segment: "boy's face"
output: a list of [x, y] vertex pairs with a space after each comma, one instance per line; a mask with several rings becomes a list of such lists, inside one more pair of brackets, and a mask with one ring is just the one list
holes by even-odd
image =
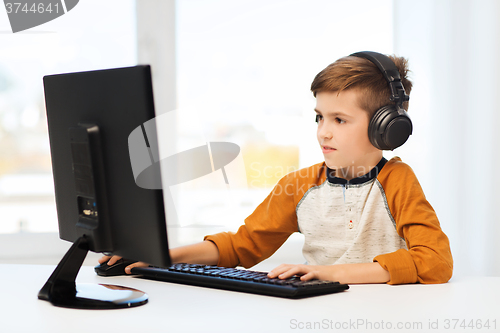
[[347, 179], [355, 178], [363, 175], [367, 173], [379, 162], [382, 157], [382, 151], [374, 147], [370, 142], [368, 136], [368, 125], [370, 120], [367, 112], [359, 107], [357, 102], [359, 91], [351, 89], [339, 93], [335, 92], [320, 92], [316, 94], [316, 106], [315, 110], [319, 116], [318, 118], [317, 138], [324, 155], [326, 165], [331, 169], [337, 170], [336, 176]]

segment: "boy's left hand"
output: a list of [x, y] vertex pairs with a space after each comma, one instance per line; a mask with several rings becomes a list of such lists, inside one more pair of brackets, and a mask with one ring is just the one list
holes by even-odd
[[295, 265], [289, 264], [283, 264], [277, 267], [267, 274], [269, 278], [287, 279], [296, 275], [303, 281], [314, 279], [336, 281], [349, 284], [356, 283], [387, 283], [390, 279], [390, 273], [386, 270], [377, 262], [369, 263], [346, 264], [324, 265], [307, 265], [299, 264]]
[[322, 280], [339, 281], [338, 274], [338, 267], [334, 265], [327, 265], [323, 266], [317, 265], [291, 264], [282, 264], [274, 269], [268, 273], [268, 278], [274, 278], [285, 279], [290, 278], [296, 275], [299, 276], [302, 281], [306, 281], [314, 279]]

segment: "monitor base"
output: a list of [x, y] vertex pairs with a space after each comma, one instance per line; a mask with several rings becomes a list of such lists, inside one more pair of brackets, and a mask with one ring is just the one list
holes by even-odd
[[61, 307], [83, 309], [114, 309], [135, 307], [148, 303], [148, 296], [143, 292], [135, 289], [119, 286], [103, 284], [75, 284], [76, 277], [83, 262], [89, 250], [88, 242], [85, 236], [81, 236], [70, 248], [38, 294], [39, 299], [51, 302], [53, 305]]
[[116, 309], [133, 307], [142, 305], [147, 303], [148, 299], [148, 295], [141, 291], [131, 288], [121, 286], [104, 284], [76, 284], [76, 295], [69, 297], [63, 297], [61, 298], [53, 297], [50, 301], [54, 306], [79, 309]]

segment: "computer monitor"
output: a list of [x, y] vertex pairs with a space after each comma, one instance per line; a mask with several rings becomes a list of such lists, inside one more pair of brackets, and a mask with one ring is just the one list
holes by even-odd
[[[155, 117], [153, 94], [150, 65], [121, 68], [44, 76], [44, 87], [60, 238], [74, 243], [40, 292], [38, 298], [50, 301], [55, 305], [78, 308], [106, 308], [127, 307], [147, 303], [147, 295], [135, 294], [118, 296], [119, 291], [108, 299], [100, 300], [99, 294], [108, 295], [117, 287], [108, 287], [103, 291], [88, 291], [99, 296], [93, 300], [83, 293], [88, 287], [79, 289], [75, 284], [75, 279], [88, 251], [112, 254], [162, 267], [170, 266], [163, 195], [161, 189], [145, 189], [136, 184], [131, 164], [128, 139], [131, 132]], [[156, 144], [148, 148], [154, 154], [158, 154]]]

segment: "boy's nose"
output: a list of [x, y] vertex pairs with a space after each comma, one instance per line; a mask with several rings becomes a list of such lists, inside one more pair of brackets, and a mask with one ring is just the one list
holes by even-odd
[[318, 137], [322, 139], [330, 139], [332, 138], [332, 134], [331, 130], [324, 126], [320, 127], [322, 128], [318, 128]]

